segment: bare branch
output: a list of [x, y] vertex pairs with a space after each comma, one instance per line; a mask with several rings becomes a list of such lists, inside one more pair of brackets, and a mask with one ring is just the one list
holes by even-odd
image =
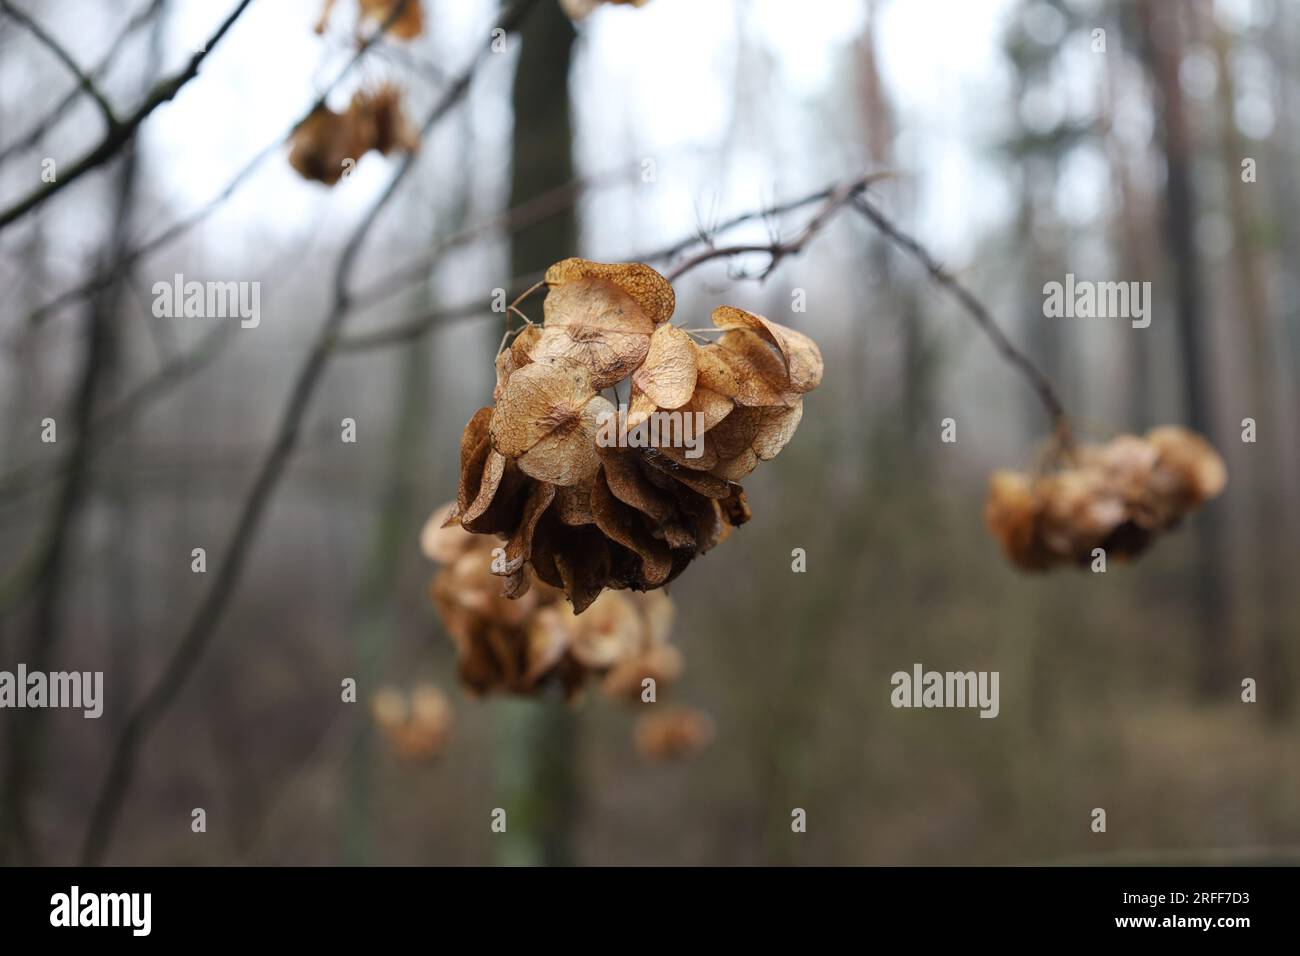
[[873, 176], [865, 175], [831, 189], [825, 205], [795, 238], [784, 243], [779, 241], [773, 223], [775, 213], [769, 208], [760, 215], [769, 222], [769, 234], [773, 237], [768, 243], [710, 247], [671, 269], [665, 276], [672, 283], [687, 272], [711, 260], [722, 258], [729, 258], [748, 253], [764, 253], [770, 256], [770, 261], [758, 278], [764, 279], [771, 274], [783, 259], [800, 253], [808, 242], [821, 231], [834, 215], [862, 193], [872, 180]]
[[9, 0], [0, 0], [0, 9], [21, 24], [59, 60], [79, 82], [78, 90], [84, 90], [94, 100], [104, 118], [108, 131], [113, 131], [119, 124], [110, 104], [92, 80], [61, 44], [38, 23], [22, 11], [13, 6]]
[[358, 47], [354, 55], [326, 86], [299, 120], [295, 121], [285, 134], [262, 148], [242, 167], [211, 200], [153, 237], [125, 253], [108, 267], [95, 273], [87, 280], [59, 294], [30, 313], [30, 323], [39, 324], [60, 308], [93, 292], [110, 282], [119, 271], [183, 235], [200, 224], [236, 192], [253, 172], [267, 159], [279, 152], [284, 142], [311, 114], [324, 105], [330, 94], [349, 75], [359, 62], [382, 38], [389, 26], [401, 12], [397, 7], [387, 21]]
[[[67, 112], [78, 99], [84, 87], [79, 85], [72, 88], [51, 110], [11, 143], [0, 150], [0, 163], [4, 163], [14, 155], [35, 146]], [[106, 53], [89, 75], [92, 80], [97, 81], [106, 75], [128, 37], [149, 21], [161, 10], [164, 0], [150, 0], [149, 5], [131, 18], [109, 44]]]
[[45, 184], [0, 214], [0, 231], [69, 185], [110, 160], [134, 135], [140, 126], [158, 107], [174, 98], [185, 85], [196, 76], [200, 65], [253, 0], [240, 0], [238, 5], [205, 44], [203, 49], [194, 54], [186, 68], [155, 85], [138, 108], [126, 119], [111, 126], [99, 144], [55, 181]]
[[[132, 780], [138, 751], [190, 676], [213, 636], [236, 585], [263, 514], [293, 452], [307, 408], [328, 362], [350, 308], [348, 283], [362, 247], [375, 222], [413, 166], [416, 158], [409, 154], [353, 232], [340, 257], [336, 272], [334, 305], [320, 327], [312, 347], [293, 384], [277, 432], [241, 510], [230, 541], [211, 586], [196, 611], [183, 638], [170, 657], [162, 675], [128, 717], [114, 750], [106, 776], [98, 795], [82, 851], [83, 863], [97, 863], [107, 848], [124, 796]], [[493, 37], [441, 97], [422, 125], [421, 135], [425, 137], [464, 95], [479, 65], [492, 48]], [[536, 0], [518, 0], [497, 21], [496, 28], [512, 31]]]
[[[229, 329], [223, 326], [216, 326], [205, 334], [196, 346], [172, 359], [106, 410], [94, 416], [90, 422], [90, 430], [95, 433], [93, 440], [87, 435], [86, 447], [95, 451], [109, 437], [111, 432], [126, 424], [144, 409], [213, 361], [234, 338]], [[16, 497], [29, 493], [64, 471], [71, 461], [71, 450], [50, 462], [37, 461], [18, 466], [0, 477], [0, 498]]]
[[[744, 213], [706, 230], [701, 229], [690, 236], [668, 246], [629, 257], [629, 261], [652, 263], [670, 260], [696, 245], [707, 245], [705, 252], [672, 270], [669, 277], [674, 278], [711, 259], [749, 252], [774, 253], [774, 259], [795, 253], [794, 243], [804, 244], [824, 223], [824, 219], [842, 207], [846, 199], [825, 210], [809, 224], [799, 238], [774, 252], [773, 245], [735, 246], [720, 250], [712, 244], [715, 237], [746, 223], [789, 213], [821, 201], [830, 201], [841, 195], [850, 199], [871, 183], [889, 174], [871, 174], [856, 178], [846, 183], [833, 185], [792, 201]], [[482, 299], [448, 308], [439, 309], [371, 331], [357, 333], [341, 338], [337, 346], [340, 352], [352, 353], [404, 344], [417, 339], [445, 322], [491, 314]], [[514, 278], [511, 287], [513, 293], [525, 289], [541, 278], [540, 273]], [[513, 227], [519, 225], [507, 217], [505, 224]]]
[[854, 199], [854, 206], [885, 236], [919, 262], [935, 283], [955, 297], [993, 344], [999, 354], [1026, 377], [1042, 402], [1054, 429], [1065, 445], [1070, 443], [1069, 427], [1063, 406], [1048, 378], [1008, 338], [979, 299], [938, 263], [930, 253], [914, 238], [900, 230], [872, 203], [863, 195]]

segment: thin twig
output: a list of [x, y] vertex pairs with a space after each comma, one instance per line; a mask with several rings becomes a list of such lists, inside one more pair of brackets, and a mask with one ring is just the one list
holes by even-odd
[[0, 0], [0, 9], [22, 25], [59, 60], [79, 82], [78, 89], [83, 90], [94, 100], [104, 118], [107, 128], [111, 133], [118, 125], [118, 121], [110, 104], [91, 78], [59, 42], [38, 23], [25, 13], [13, 6], [9, 0]]
[[[108, 846], [121, 806], [132, 779], [139, 749], [175, 699], [209, 644], [242, 571], [263, 514], [293, 452], [308, 405], [323, 374], [352, 303], [348, 284], [363, 244], [379, 216], [415, 164], [415, 155], [408, 154], [385, 188], [353, 232], [340, 257], [334, 282], [334, 301], [295, 380], [274, 439], [241, 510], [230, 541], [211, 584], [182, 639], [170, 657], [160, 678], [127, 717], [95, 804], [81, 854], [83, 863], [98, 863]], [[421, 126], [421, 138], [425, 137], [465, 94], [476, 71], [496, 40], [494, 36], [445, 92]], [[537, 0], [519, 0], [499, 18], [494, 28], [512, 31]]]
[[242, 166], [218, 193], [204, 205], [176, 222], [152, 238], [131, 249], [107, 268], [94, 274], [87, 280], [57, 295], [31, 312], [30, 321], [34, 324], [39, 324], [60, 308], [93, 292], [109, 282], [118, 271], [176, 239], [200, 224], [234, 194], [247, 179], [265, 160], [279, 152], [285, 140], [309, 117], [324, 104], [331, 93], [352, 71], [360, 61], [382, 37], [386, 29], [386, 25], [363, 42], [354, 55], [326, 86], [299, 120], [295, 121], [286, 134], [267, 144]]
[[[769, 263], [760, 275], [759, 279], [766, 279], [785, 258], [799, 254], [813, 237], [818, 234], [834, 215], [866, 189], [872, 179], [868, 174], [851, 181], [832, 188], [823, 207], [794, 239], [784, 242], [778, 241], [771, 227], [772, 240], [764, 244], [748, 244], [708, 248], [681, 263], [669, 271], [665, 276], [671, 284], [687, 272], [711, 260], [722, 258], [730, 258], [749, 253], [764, 253], [770, 257]], [[764, 219], [771, 220], [774, 214], [770, 208], [762, 214]]]
[[55, 181], [45, 184], [0, 214], [0, 231], [69, 185], [110, 160], [134, 135], [140, 126], [158, 107], [174, 98], [186, 84], [196, 76], [200, 65], [253, 0], [240, 0], [239, 4], [207, 41], [202, 49], [194, 54], [186, 68], [155, 85], [138, 108], [128, 118], [111, 126], [98, 145], [69, 169], [61, 173]]
[[[27, 149], [33, 148], [55, 125], [77, 101], [84, 89], [83, 85], [79, 84], [67, 92], [61, 100], [47, 113], [33, 124], [29, 129], [0, 151], [0, 163], [4, 163], [13, 156]], [[129, 20], [107, 46], [105, 54], [89, 74], [91, 80], [98, 81], [106, 75], [129, 37], [138, 29], [155, 17], [162, 8], [165, 0], [152, 0], [147, 6]]]
[[[626, 261], [655, 263], [673, 259], [697, 245], [703, 244], [714, 250], [711, 244], [714, 237], [750, 222], [795, 211], [821, 201], [829, 200], [846, 190], [852, 194], [859, 186], [864, 187], [890, 174], [877, 173], [856, 178], [847, 183], [835, 184], [788, 202], [743, 213], [717, 225], [707, 235], [698, 231], [667, 246], [628, 257]], [[354, 333], [339, 340], [338, 350], [347, 354], [404, 344], [417, 339], [445, 322], [488, 314], [491, 309], [479, 299], [451, 307], [438, 309], [370, 331]], [[515, 278], [510, 288], [524, 290], [542, 278], [540, 272]], [[737, 250], [771, 252], [773, 246], [765, 244], [757, 247], [731, 247], [725, 254], [737, 255]], [[692, 268], [722, 254], [712, 252], [706, 256], [698, 256], [687, 267]], [[679, 276], [687, 270], [679, 266], [672, 275]], [[518, 223], [507, 221], [512, 228]]]
[[[109, 433], [132, 419], [145, 408], [214, 360], [234, 338], [228, 327], [217, 325], [204, 334], [196, 346], [172, 359], [106, 410], [94, 416], [89, 426], [95, 434], [93, 443], [88, 440], [87, 447], [96, 447], [107, 439]], [[71, 451], [49, 462], [33, 461], [20, 466], [0, 477], [0, 499], [27, 494], [67, 467]]]
[[857, 196], [854, 202], [855, 207], [885, 236], [919, 262], [935, 283], [955, 297], [993, 344], [999, 354], [1026, 377], [1038, 396], [1058, 437], [1067, 448], [1071, 443], [1068, 421], [1063, 405], [1046, 375], [1012, 343], [980, 300], [943, 267], [916, 239], [902, 231], [871, 202], [864, 196]]

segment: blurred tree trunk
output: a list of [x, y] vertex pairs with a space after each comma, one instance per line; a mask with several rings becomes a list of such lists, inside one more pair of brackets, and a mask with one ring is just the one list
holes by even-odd
[[1265, 277], [1256, 251], [1258, 231], [1250, 196], [1259, 186], [1242, 181], [1241, 159], [1249, 153], [1233, 117], [1236, 91], [1229, 59], [1229, 38], [1221, 27], [1214, 29], [1214, 46], [1219, 73], [1218, 96], [1221, 153], [1226, 203], [1233, 232], [1232, 265], [1234, 278], [1231, 302], [1238, 311], [1232, 318], [1234, 327], [1244, 328], [1247, 337], [1249, 382], [1245, 393], [1249, 404], [1238, 406], [1236, 418], [1255, 417], [1261, 438], [1250, 450], [1254, 515], [1246, 530], [1253, 562], [1250, 631], [1256, 641], [1259, 655], [1251, 663], [1260, 673], [1277, 676], [1260, 700], [1266, 711], [1276, 721], [1290, 709], [1292, 692], [1287, 675], [1286, 623], [1279, 614], [1285, 594], [1284, 570], [1287, 512], [1280, 480], [1284, 466], [1283, 433], [1276, 401], [1277, 385], [1274, 370], [1274, 349], [1278, 346], [1271, 327], [1271, 309]]
[[[562, 865], [572, 863], [572, 833], [576, 800], [575, 766], [576, 728], [572, 714], [562, 700], [548, 698], [537, 702], [507, 701], [500, 705], [501, 716], [498, 779], [501, 807], [507, 811], [507, 832], [497, 837], [500, 863]], [[556, 3], [539, 3], [526, 18], [520, 34], [522, 46], [513, 87], [514, 128], [510, 203], [511, 207], [573, 180], [572, 122], [568, 80], [575, 31]], [[511, 240], [511, 276], [526, 276], [576, 252], [577, 216], [570, 210], [515, 232]], [[494, 348], [501, 330], [496, 327], [491, 341]], [[538, 311], [534, 299], [525, 312]]]
[[[1166, 172], [1163, 202], [1163, 221], [1173, 283], [1175, 312], [1182, 345], [1183, 392], [1190, 426], [1220, 446], [1213, 429], [1211, 382], [1205, 354], [1206, 329], [1203, 303], [1198, 284], [1202, 266], [1195, 239], [1197, 199], [1193, 176], [1191, 130], [1180, 85], [1179, 71], [1182, 55], [1181, 16], [1195, 11], [1182, 5], [1138, 0], [1137, 10], [1143, 58], [1153, 86], [1159, 118], [1159, 144]], [[1196, 517], [1196, 579], [1192, 587], [1199, 646], [1197, 681], [1199, 691], [1208, 698], [1219, 696], [1236, 677], [1230, 670], [1232, 646], [1231, 617], [1229, 613], [1221, 509], [1211, 506]]]
[[[894, 432], [891, 436], [906, 456], [908, 472], [913, 475], [928, 462], [923, 451], [932, 447], [932, 429], [938, 425], [929, 421], [935, 366], [933, 350], [927, 345], [916, 283], [905, 281], [898, 274], [896, 249], [888, 240], [873, 234], [868, 240], [868, 259], [872, 284], [868, 300], [882, 305], [898, 319], [901, 357]], [[858, 90], [869, 169], [881, 171], [895, 168], [896, 119], [879, 65], [877, 29], [881, 6], [880, 0], [871, 0], [859, 45]], [[870, 407], [869, 343], [873, 324], [859, 321], [850, 325], [857, 394], [853, 396], [857, 407]], [[911, 189], [901, 182], [893, 184], [892, 194], [903, 199], [894, 209], [903, 219]], [[872, 453], [866, 433], [856, 443], [864, 459]]]
[[[1112, 133], [1105, 137], [1107, 158], [1113, 187], [1119, 199], [1112, 223], [1111, 248], [1120, 252], [1111, 260], [1129, 271], [1126, 279], [1137, 281], [1153, 279], [1154, 271], [1149, 253], [1151, 236], [1146, 235], [1147, 213], [1141, 194], [1134, 187], [1133, 172], [1119, 139]], [[1130, 344], [1123, 358], [1126, 363], [1124, 404], [1129, 430], [1144, 430], [1157, 423], [1153, 421], [1155, 399], [1150, 382], [1152, 365], [1148, 337], [1144, 334], [1129, 337]], [[1103, 129], [1113, 130], [1124, 73], [1120, 56], [1105, 56], [1102, 86], [1100, 123]], [[1114, 34], [1112, 41], [1116, 49], [1122, 48], [1122, 32], [1125, 28], [1124, 17], [1118, 16], [1110, 27]]]
[[395, 586], [402, 554], [409, 548], [413, 528], [420, 527], [413, 512], [408, 475], [418, 458], [429, 384], [430, 355], [421, 342], [404, 349], [394, 403], [396, 413], [389, 446], [387, 474], [381, 508], [374, 525], [372, 541], [361, 588], [354, 632], [355, 674], [359, 691], [345, 771], [347, 797], [343, 830], [343, 860], [346, 865], [364, 865], [371, 862], [373, 838], [373, 735], [369, 713], [369, 699], [377, 688], [382, 662], [391, 644], [394, 626]]

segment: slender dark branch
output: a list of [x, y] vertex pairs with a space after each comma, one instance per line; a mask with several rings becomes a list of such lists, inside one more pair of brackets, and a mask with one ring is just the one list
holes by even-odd
[[431, 265], [452, 249], [476, 239], [499, 231], [509, 233], [535, 225], [571, 208], [585, 193], [620, 182], [639, 166], [639, 162], [589, 177], [577, 179], [541, 193], [525, 202], [480, 222], [459, 230], [434, 243], [428, 252], [370, 282], [354, 294], [354, 303], [359, 306], [369, 306], [409, 287], [411, 283], [427, 277]]
[[401, 13], [398, 8], [382, 26], [362, 43], [348, 62], [332, 79], [301, 117], [291, 126], [286, 134], [263, 147], [241, 168], [211, 200], [148, 240], [128, 251], [107, 268], [95, 273], [87, 280], [61, 293], [31, 312], [30, 321], [36, 325], [65, 305], [92, 293], [110, 282], [116, 273], [181, 236], [200, 224], [234, 194], [263, 162], [279, 152], [285, 140], [313, 113], [325, 104], [330, 94], [352, 71], [363, 57], [381, 40], [389, 25]]
[[[766, 279], [783, 259], [801, 253], [807, 243], [825, 227], [835, 214], [860, 195], [867, 188], [873, 177], [865, 175], [834, 187], [830, 190], [824, 206], [791, 241], [782, 242], [774, 238], [766, 244], [746, 244], [708, 248], [677, 265], [665, 275], [671, 283], [691, 270], [711, 260], [722, 258], [729, 258], [748, 253], [766, 253], [770, 258], [769, 263], [758, 278]], [[775, 214], [769, 209], [763, 218], [772, 218]]]
[[[106, 410], [94, 416], [90, 423], [93, 439], [88, 436], [87, 447], [94, 450], [110, 436], [111, 432], [132, 420], [137, 414], [213, 361], [235, 337], [226, 326], [216, 326], [204, 335], [195, 347], [173, 358]], [[50, 461], [32, 461], [17, 467], [0, 477], [0, 499], [24, 495], [43, 485], [49, 478], [62, 472], [71, 463], [70, 451]]]
[[0, 231], [69, 185], [110, 160], [133, 138], [137, 130], [158, 107], [174, 98], [186, 84], [196, 76], [202, 63], [253, 0], [240, 0], [238, 5], [205, 44], [203, 49], [194, 54], [186, 68], [155, 85], [138, 108], [127, 118], [111, 126], [99, 144], [69, 169], [62, 172], [56, 181], [45, 184], [0, 214]]
[[887, 238], [919, 262], [933, 281], [956, 299], [990, 340], [1000, 355], [1026, 377], [1040, 399], [1056, 432], [1068, 446], [1070, 440], [1068, 423], [1064, 408], [1049, 379], [1009, 339], [980, 300], [935, 260], [933, 256], [913, 237], [903, 232], [870, 201], [864, 196], [858, 196], [854, 202], [855, 207]]
[[[261, 518], [293, 452], [309, 402], [327, 366], [337, 337], [350, 309], [349, 281], [362, 247], [376, 221], [414, 165], [415, 157], [409, 154], [353, 232], [339, 259], [334, 286], [334, 301], [293, 384], [274, 439], [242, 507], [230, 541], [210, 587], [160, 677], [126, 719], [97, 798], [82, 850], [82, 863], [97, 863], [108, 847], [120, 808], [133, 776], [139, 749], [184, 685], [209, 644], [238, 581]], [[495, 42], [494, 36], [445, 92], [421, 126], [424, 137], [465, 94], [478, 67]], [[496, 27], [511, 32], [536, 0], [519, 0], [498, 19]]]
[[[711, 246], [703, 253], [680, 265], [668, 275], [673, 279], [708, 260], [748, 252], [763, 252], [774, 254], [773, 264], [779, 258], [796, 253], [824, 224], [824, 220], [870, 184], [888, 174], [872, 174], [821, 189], [792, 201], [740, 214], [701, 233], [697, 233], [664, 247], [631, 256], [628, 261], [654, 263], [670, 260], [696, 245], [712, 243], [714, 237], [746, 223], [795, 211], [818, 202], [835, 200], [837, 196], [846, 196], [814, 218], [796, 240], [776, 249], [772, 243], [748, 246], [732, 246], [721, 250]], [[438, 309], [373, 330], [353, 334], [340, 339], [337, 347], [340, 352], [353, 353], [404, 344], [416, 340], [444, 322], [496, 314], [480, 299], [451, 307]], [[512, 294], [527, 288], [542, 277], [539, 273], [514, 278], [510, 288]], [[508, 213], [502, 224], [513, 229], [525, 224], [513, 221]]]
[[84, 90], [94, 100], [105, 120], [107, 127], [110, 132], [117, 127], [118, 121], [110, 104], [98, 88], [91, 76], [87, 74], [60, 43], [38, 23], [25, 13], [12, 5], [11, 0], [0, 0], [0, 9], [22, 25], [59, 60], [79, 82], [78, 90]]
[[[78, 99], [84, 88], [80, 83], [68, 91], [58, 103], [29, 129], [0, 151], [0, 163], [4, 163], [14, 155], [35, 146], [67, 112]], [[154, 17], [162, 8], [164, 0], [152, 0], [147, 6], [129, 20], [109, 44], [106, 53], [89, 75], [91, 80], [97, 81], [106, 75], [126, 41], [134, 32]]]

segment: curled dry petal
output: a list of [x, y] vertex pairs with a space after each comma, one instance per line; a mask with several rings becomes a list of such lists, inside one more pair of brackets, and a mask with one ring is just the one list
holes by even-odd
[[608, 282], [593, 279], [580, 281], [552, 288], [544, 303], [545, 325], [531, 353], [534, 361], [565, 360], [579, 364], [588, 370], [594, 388], [601, 389], [623, 380], [639, 366], [647, 355], [653, 325], [629, 296]]
[[773, 459], [793, 436], [802, 417], [802, 399], [793, 406], [738, 407], [708, 434], [706, 443], [714, 452], [718, 460], [712, 470], [714, 475], [737, 481], [752, 471], [760, 461]]
[[554, 500], [556, 493], [556, 486], [545, 482], [537, 482], [532, 487], [524, 503], [523, 515], [515, 532], [507, 543], [503, 569], [492, 569], [496, 574], [515, 575], [520, 571], [524, 562], [532, 553], [532, 542], [536, 526], [538, 522]]
[[595, 520], [590, 507], [590, 483], [557, 487], [554, 508], [556, 515], [563, 524], [571, 526], [594, 524]]
[[515, 460], [524, 473], [538, 480], [565, 486], [579, 483], [591, 477], [599, 463], [595, 440], [602, 414], [613, 414], [613, 408], [607, 400], [594, 394], [588, 374], [580, 364], [563, 361], [538, 361], [517, 370], [510, 378], [490, 419], [489, 432], [492, 446], [504, 456]]
[[501, 350], [496, 358], [495, 363], [497, 379], [493, 394], [493, 401], [498, 402], [512, 372], [532, 362], [531, 352], [542, 332], [541, 326], [535, 325], [526, 325], [516, 336], [507, 348]]
[[569, 258], [556, 263], [546, 271], [545, 280], [552, 289], [566, 284], [589, 279], [603, 280], [615, 285], [634, 300], [642, 313], [656, 326], [670, 320], [675, 307], [675, 294], [670, 283], [654, 269], [642, 263], [599, 263], [577, 258]]
[[610, 492], [619, 500], [644, 514], [658, 523], [662, 524], [673, 520], [676, 509], [671, 496], [654, 485], [646, 476], [637, 451], [630, 449], [602, 448], [600, 452], [603, 468], [603, 477]]
[[640, 512], [614, 497], [601, 471], [592, 485], [590, 500], [597, 527], [611, 540], [633, 551], [641, 560], [639, 583], [642, 587], [657, 587], [665, 582], [672, 568], [672, 559], [666, 544], [653, 537], [647, 530]]
[[724, 329], [749, 329], [778, 351], [783, 361], [787, 374], [790, 389], [801, 394], [812, 390], [820, 384], [824, 369], [822, 357], [818, 348], [811, 338], [801, 333], [760, 316], [731, 306], [719, 306], [712, 314], [713, 324]]
[[651, 335], [648, 352], [643, 363], [632, 376], [632, 386], [634, 401], [637, 394], [643, 394], [655, 407], [675, 409], [687, 403], [695, 392], [698, 372], [695, 356], [696, 345], [685, 332], [673, 325], [663, 323]]
[[757, 334], [747, 329], [731, 329], [710, 346], [704, 346], [703, 350], [712, 352], [711, 358], [717, 358], [728, 365], [735, 382], [735, 391], [725, 393], [738, 404], [749, 406], [771, 406], [781, 404], [792, 405], [800, 396], [792, 387], [781, 357]]

